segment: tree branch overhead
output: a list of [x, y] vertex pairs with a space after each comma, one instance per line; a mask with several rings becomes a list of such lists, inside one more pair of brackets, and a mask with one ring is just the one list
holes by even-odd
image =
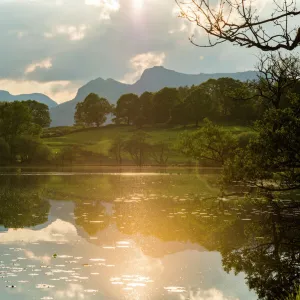
[[207, 35], [207, 42], [203, 44], [198, 43], [193, 35], [190, 39], [192, 43], [199, 47], [211, 47], [227, 41], [240, 46], [248, 48], [257, 48], [263, 51], [292, 50], [296, 48], [300, 43], [300, 23], [294, 19], [300, 16], [300, 8], [297, 4], [296, 0], [272, 0], [272, 4], [268, 4], [270, 9], [268, 14], [263, 14], [260, 5], [264, 2], [261, 0], [218, 0], [213, 1], [209, 0], [192, 0], [188, 1], [182, 0], [175, 0], [180, 9], [180, 17], [181, 17], [196, 25], [203, 32]]

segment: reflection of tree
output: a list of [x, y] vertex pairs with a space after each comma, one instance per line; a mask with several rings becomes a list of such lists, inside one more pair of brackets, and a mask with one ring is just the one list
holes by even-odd
[[99, 231], [104, 230], [108, 226], [109, 222], [109, 217], [105, 211], [105, 207], [99, 202], [87, 202], [77, 201], [74, 212], [76, 220], [76, 224], [80, 226], [90, 235], [94, 235]]
[[[33, 226], [46, 221], [50, 204], [41, 197], [44, 191], [54, 199], [67, 199], [75, 201], [75, 222], [91, 236], [115, 223], [120, 234], [135, 236], [142, 250], [150, 256], [155, 256], [178, 251], [178, 243], [162, 243], [175, 241], [183, 244], [181, 251], [190, 247], [190, 243], [198, 244], [211, 251], [220, 251], [223, 257], [223, 264], [226, 271], [244, 272], [250, 288], [256, 291], [261, 299], [280, 299], [293, 289], [294, 284], [300, 283], [300, 209], [285, 202], [263, 202], [259, 200], [232, 199], [220, 207], [214, 199], [204, 200], [202, 196], [212, 190], [207, 185], [207, 181], [183, 175], [176, 177], [162, 176], [158, 179], [153, 177], [121, 176], [65, 176], [61, 177], [25, 176], [0, 176], [0, 224], [10, 228]], [[105, 208], [101, 202], [117, 200], [113, 205], [112, 215], [107, 214]], [[142, 236], [159, 238], [163, 242], [158, 244], [148, 242], [152, 239], [141, 239]], [[295, 197], [296, 193], [285, 198], [291, 199]]]
[[[165, 200], [145, 203], [121, 203], [116, 206], [116, 220], [119, 230], [126, 234], [141, 234], [145, 236], [154, 236], [164, 241], [190, 242], [199, 244], [211, 251], [219, 250], [223, 257], [223, 264], [226, 271], [234, 270], [236, 273], [245, 272], [247, 281], [250, 288], [255, 290], [261, 299], [277, 299], [284, 296], [293, 290], [295, 284], [300, 282], [300, 225], [297, 211], [277, 206], [271, 207], [266, 204], [252, 204], [240, 202], [228, 205], [228, 210], [219, 210], [215, 207], [211, 209], [209, 204], [206, 205], [197, 201], [190, 201], [183, 203]], [[146, 251], [151, 255], [151, 249]]]
[[221, 251], [223, 255], [223, 260], [224, 268], [228, 271], [232, 269], [237, 273], [242, 271], [246, 273], [246, 277], [250, 288], [255, 290], [261, 299], [280, 299], [290, 292], [294, 291], [294, 284], [300, 283], [300, 255], [299, 251], [300, 243], [300, 230], [299, 221], [294, 212], [283, 210], [277, 207], [274, 213], [265, 215], [257, 222], [250, 223], [244, 230], [245, 238], [245, 244], [229, 248], [224, 247]]
[[28, 176], [2, 176], [0, 184], [0, 224], [1, 224], [8, 228], [21, 228], [35, 226], [43, 223], [47, 221], [49, 209], [50, 207], [49, 202], [42, 198], [42, 183], [45, 179]]

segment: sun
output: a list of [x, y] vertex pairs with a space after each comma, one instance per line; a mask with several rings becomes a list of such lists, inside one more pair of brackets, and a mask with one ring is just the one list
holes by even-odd
[[134, 9], [139, 10], [143, 8], [144, 0], [132, 0], [133, 2], [132, 1]]

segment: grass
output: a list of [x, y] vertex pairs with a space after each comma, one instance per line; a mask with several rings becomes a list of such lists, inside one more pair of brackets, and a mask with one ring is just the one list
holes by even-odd
[[285, 299], [286, 300], [300, 300], [300, 285], [296, 290], [296, 294], [292, 294]]
[[[103, 127], [86, 129], [74, 132], [70, 129], [68, 134], [57, 137], [49, 137], [43, 139], [46, 145], [47, 145], [55, 152], [59, 152], [64, 147], [72, 145], [78, 146], [82, 149], [93, 153], [100, 154], [105, 157], [109, 157], [109, 151], [112, 141], [116, 136], [120, 135], [127, 139], [133, 134], [136, 129], [134, 126], [125, 126], [109, 125]], [[164, 128], [159, 128], [147, 127], [142, 129], [147, 132], [149, 136], [148, 142], [153, 143], [163, 141], [167, 142], [174, 147], [178, 140], [180, 133], [187, 131], [191, 132], [197, 129], [193, 126], [184, 127], [180, 126]], [[170, 163], [188, 163], [188, 159], [176, 151], [172, 151], [170, 158]], [[226, 126], [225, 128], [236, 134], [249, 131], [249, 128], [240, 126]], [[47, 131], [55, 130], [55, 128], [51, 128]]]

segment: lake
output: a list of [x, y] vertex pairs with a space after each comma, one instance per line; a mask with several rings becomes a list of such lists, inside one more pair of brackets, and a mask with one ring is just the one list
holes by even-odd
[[292, 290], [294, 284], [299, 283], [300, 273], [300, 208], [291, 200], [299, 194], [282, 195], [274, 205], [259, 198], [230, 197], [219, 200], [219, 190], [216, 173], [190, 171], [130, 173], [77, 173], [73, 172], [59, 173], [5, 173], [0, 176], [0, 299], [123, 299], [234, 300], [275, 299]]

